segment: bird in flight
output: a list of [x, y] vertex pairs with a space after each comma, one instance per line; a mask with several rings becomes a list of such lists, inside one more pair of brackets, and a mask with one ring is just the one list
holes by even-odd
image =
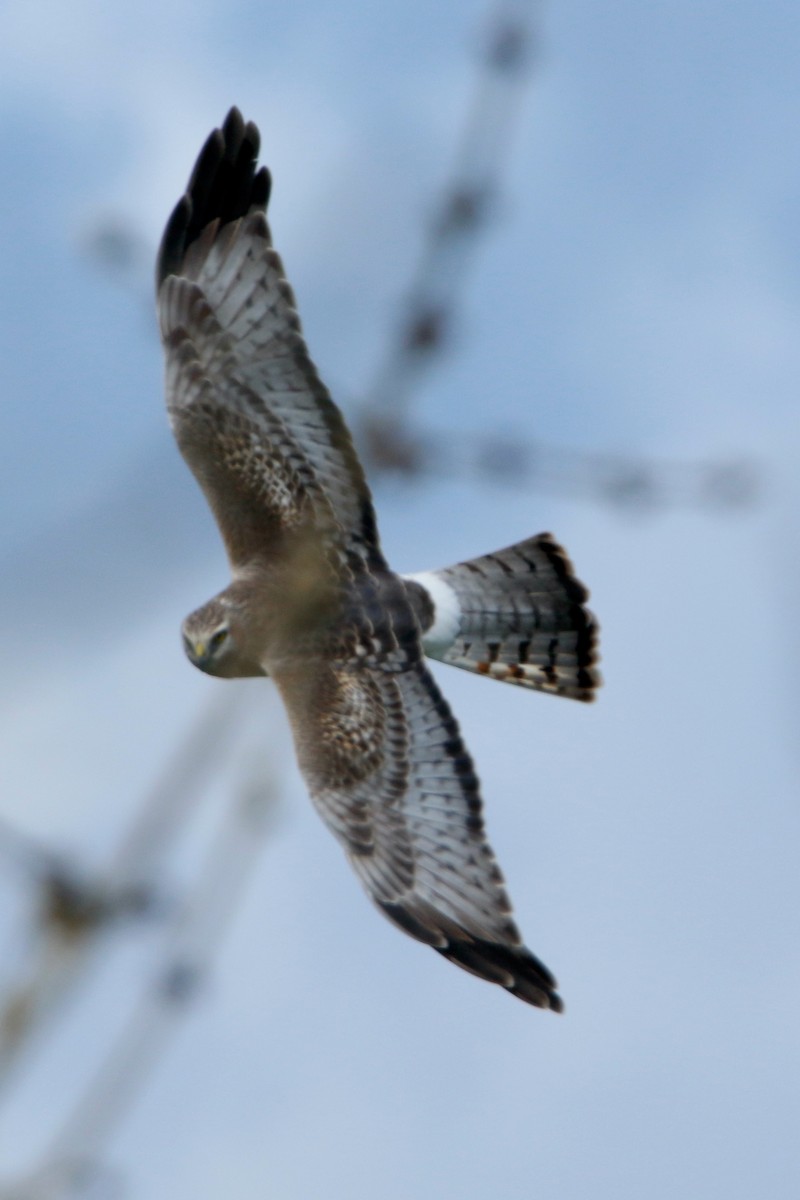
[[346, 424], [308, 356], [293, 293], [272, 243], [266, 215], [271, 183], [267, 167], [258, 167], [259, 130], [234, 107], [202, 148], [186, 189], [167, 222], [157, 260], [157, 306], [166, 362], [166, 403], [174, 436], [218, 523], [231, 568], [231, 584], [185, 619], [182, 629], [185, 654], [203, 672], [227, 678], [267, 675], [276, 683], [290, 718], [299, 765], [316, 808], [337, 839], [373, 901], [392, 922], [451, 961], [537, 1007], [562, 1011], [553, 974], [523, 945], [484, 826], [479, 782], [455, 720], [425, 662], [427, 656], [498, 680], [587, 702], [595, 695], [597, 627], [567, 556], [548, 533], [441, 570], [403, 576], [393, 573], [382, 554], [371, 495]]

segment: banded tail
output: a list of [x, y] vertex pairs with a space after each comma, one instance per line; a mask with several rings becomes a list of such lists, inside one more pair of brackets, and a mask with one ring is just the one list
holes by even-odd
[[549, 534], [540, 534], [501, 550], [440, 570], [403, 576], [422, 629], [423, 650], [431, 658], [496, 679], [582, 701], [591, 701], [601, 681], [595, 666], [597, 659], [598, 625], [585, 605], [589, 592], [574, 574], [569, 558]]

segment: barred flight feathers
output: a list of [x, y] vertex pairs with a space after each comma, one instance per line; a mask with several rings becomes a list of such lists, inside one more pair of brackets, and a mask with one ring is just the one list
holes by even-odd
[[294, 295], [272, 244], [264, 210], [271, 190], [268, 172], [256, 169], [259, 131], [233, 108], [221, 127], [207, 138], [182, 198], [168, 222], [158, 256], [158, 311], [167, 364], [167, 405], [176, 441], [215, 513], [234, 571], [262, 562], [277, 528], [288, 533], [310, 521], [328, 536], [332, 552], [375, 567], [384, 566], [370, 493], [346, 424], [319, 377], [303, 338]]
[[589, 592], [575, 576], [567, 555], [550, 534], [541, 534], [500, 550], [441, 570], [403, 576], [410, 586], [422, 627], [423, 648], [430, 657], [498, 680], [583, 701], [591, 701], [601, 680], [596, 669], [598, 632], [595, 619], [585, 605]]
[[265, 219], [271, 176], [258, 163], [259, 131], [234, 108], [206, 142], [164, 233], [157, 263], [158, 313], [166, 360], [166, 405], [177, 444], [209, 501], [225, 543], [233, 578], [230, 585], [187, 617], [182, 628], [185, 653], [199, 669], [222, 678], [270, 675], [278, 685], [290, 718], [299, 761], [316, 806], [376, 905], [396, 925], [461, 967], [537, 1007], [562, 1010], [551, 973], [523, 945], [483, 823], [480, 786], [455, 720], [424, 662], [423, 652], [475, 672], [586, 700], [595, 689], [596, 625], [584, 606], [586, 595], [562, 550], [546, 535], [456, 566], [403, 579], [390, 570], [381, 552], [371, 496], [348, 429], [309, 357], [292, 293]]
[[525, 948], [512, 916], [503, 878], [485, 834], [478, 778], [451, 711], [428, 670], [420, 662], [395, 675], [348, 664], [332, 664], [290, 668], [275, 676], [293, 727], [300, 766], [318, 811], [347, 852], [353, 868], [379, 909], [406, 933], [431, 946], [449, 960], [538, 1007], [563, 1010], [552, 973]]

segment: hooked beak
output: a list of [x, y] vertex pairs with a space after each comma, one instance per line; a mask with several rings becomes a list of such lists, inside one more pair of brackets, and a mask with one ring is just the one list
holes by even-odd
[[204, 641], [194, 641], [184, 636], [184, 650], [191, 663], [201, 670], [206, 670], [208, 661], [208, 644]]

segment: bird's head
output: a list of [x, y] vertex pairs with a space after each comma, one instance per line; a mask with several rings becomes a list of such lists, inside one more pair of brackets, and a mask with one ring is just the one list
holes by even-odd
[[[259, 663], [249, 659], [242, 649], [239, 615], [227, 597], [223, 595], [216, 597], [189, 615], [182, 624], [183, 645], [187, 657], [197, 668], [210, 675], [227, 678], [262, 676], [266, 673]], [[237, 630], [240, 634], [237, 641]]]

